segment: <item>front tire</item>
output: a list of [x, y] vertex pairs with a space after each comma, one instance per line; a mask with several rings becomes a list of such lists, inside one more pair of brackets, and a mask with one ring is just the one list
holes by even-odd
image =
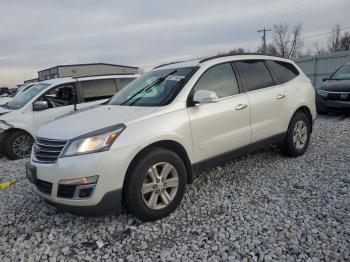
[[152, 221], [160, 219], [172, 213], [179, 205], [184, 195], [187, 183], [187, 174], [185, 166], [181, 158], [175, 153], [169, 150], [161, 148], [155, 148], [142, 156], [128, 175], [124, 190], [124, 203], [127, 209], [139, 219], [143, 221]]
[[308, 146], [310, 139], [311, 131], [311, 127], [310, 120], [306, 114], [302, 112], [297, 112], [290, 121], [286, 136], [283, 143], [281, 147], [281, 151], [286, 155], [296, 157], [304, 154]]
[[3, 143], [4, 147], [4, 152], [5, 156], [11, 160], [14, 160], [21, 159], [29, 157], [34, 140], [29, 134], [24, 131], [20, 130], [16, 130], [8, 134], [5, 138]]

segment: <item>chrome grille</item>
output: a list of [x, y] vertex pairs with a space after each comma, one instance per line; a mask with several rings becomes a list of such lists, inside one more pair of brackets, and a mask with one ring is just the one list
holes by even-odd
[[34, 151], [35, 157], [34, 161], [42, 163], [52, 163], [56, 162], [62, 151], [67, 142], [67, 141], [60, 140], [56, 140], [41, 138], [37, 138], [34, 145]]

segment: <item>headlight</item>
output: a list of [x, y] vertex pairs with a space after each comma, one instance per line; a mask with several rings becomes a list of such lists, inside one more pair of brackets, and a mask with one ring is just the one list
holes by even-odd
[[328, 93], [327, 91], [322, 90], [318, 89], [317, 92], [320, 96], [325, 97], [327, 97]]
[[122, 133], [126, 126], [121, 124], [115, 126], [106, 128], [93, 132], [87, 134], [76, 138], [69, 142], [66, 148], [63, 153], [63, 157], [73, 156], [92, 153], [98, 152], [105, 151], [109, 150], [113, 143], [121, 133]]

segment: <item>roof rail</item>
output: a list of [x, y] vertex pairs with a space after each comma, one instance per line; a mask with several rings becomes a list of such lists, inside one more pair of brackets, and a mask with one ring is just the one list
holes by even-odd
[[267, 56], [282, 58], [284, 58], [278, 55], [274, 55], [261, 53], [238, 53], [236, 54], [229, 54], [217, 55], [205, 58], [199, 61], [199, 63], [201, 63], [214, 59], [223, 57], [234, 56], [239, 56], [250, 55]]
[[159, 65], [153, 68], [154, 69], [169, 65], [180, 63], [184, 62], [188, 62], [184, 60], [185, 61], [179, 61], [167, 63]]
[[[106, 74], [92, 75], [76, 76], [71, 76], [69, 77], [76, 78], [80, 78], [93, 77], [108, 76], [112, 76], [116, 75], [114, 76], [126, 75], [130, 76], [135, 75], [135, 76], [138, 74], [130, 73], [124, 73], [122, 74]], [[51, 80], [50, 78], [49, 80]]]

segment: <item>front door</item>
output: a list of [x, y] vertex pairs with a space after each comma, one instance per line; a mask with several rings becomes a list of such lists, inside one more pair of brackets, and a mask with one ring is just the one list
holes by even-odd
[[40, 97], [37, 101], [47, 101], [49, 108], [45, 110], [39, 111], [33, 111], [35, 121], [36, 129], [38, 129], [45, 124], [57, 118], [68, 114], [74, 110], [74, 84], [64, 84], [51, 89]]
[[193, 90], [203, 90], [214, 91], [219, 98], [219, 102], [201, 104], [194, 106], [188, 108], [188, 112], [191, 126], [193, 145], [194, 148], [195, 162], [199, 162], [224, 153], [249, 145], [251, 141], [250, 114], [250, 105], [246, 94], [239, 91], [238, 84], [234, 72], [230, 63], [224, 63], [213, 67], [204, 72], [195, 86]]

